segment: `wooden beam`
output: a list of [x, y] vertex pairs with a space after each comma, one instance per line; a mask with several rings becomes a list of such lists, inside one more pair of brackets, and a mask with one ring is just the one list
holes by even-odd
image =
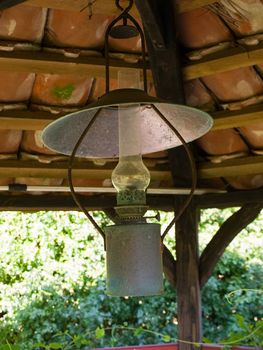
[[258, 123], [262, 123], [263, 119], [263, 103], [258, 105], [250, 106], [246, 108], [240, 110], [234, 111], [223, 111], [211, 113], [214, 120], [214, 124], [212, 130], [219, 130], [231, 128], [236, 128], [248, 125], [252, 125]]
[[[65, 74], [88, 75], [91, 77], [105, 77], [105, 59], [101, 56], [82, 56], [75, 58], [66, 57], [62, 54], [46, 52], [45, 51], [37, 52], [24, 51], [8, 52], [1, 51], [0, 54], [0, 69], [3, 71], [36, 73], [57, 74]], [[118, 69], [125, 67], [135, 69], [141, 69], [142, 65], [141, 62], [135, 63], [130, 63], [123, 60], [111, 59], [110, 63], [111, 65], [111, 77], [117, 78]]]
[[66, 10], [76, 11], [80, 11], [87, 6], [88, 2], [88, 0], [29, 0], [24, 4], [31, 6], [41, 7], [48, 8]]
[[256, 46], [243, 48], [244, 47], [239, 47], [229, 48], [225, 50], [212, 54], [208, 55], [204, 58], [198, 61], [192, 63], [188, 63], [183, 69], [184, 80], [189, 80], [193, 79], [223, 72], [233, 70], [238, 68], [251, 66], [263, 63], [263, 42], [262, 42]]
[[176, 262], [172, 254], [168, 248], [164, 245], [163, 246], [163, 267], [165, 276], [170, 283], [172, 287], [176, 288]]
[[[156, 6], [156, 1], [141, 1], [135, 0], [136, 5], [142, 18], [143, 22], [144, 31], [148, 45], [150, 44], [154, 49], [159, 50], [165, 48], [165, 42], [162, 29], [160, 23], [159, 15], [156, 19], [156, 14], [160, 15], [159, 14], [159, 10], [155, 11], [154, 7]], [[152, 49], [150, 49], [149, 55], [151, 60]]]
[[[41, 7], [74, 11], [79, 11], [83, 9], [88, 6], [88, 0], [30, 0], [26, 1], [26, 5]], [[97, 14], [118, 15], [120, 12], [116, 7], [113, 0], [96, 0], [92, 5], [92, 13]], [[185, 0], [177, 0], [177, 5], [178, 13], [188, 12], [201, 7], [209, 5], [215, 2], [214, 0], [191, 0], [193, 1]], [[138, 17], [139, 15], [137, 10], [134, 5], [130, 12], [133, 16]], [[125, 7], [128, 4], [128, 0], [122, 0], [121, 5]]]
[[219, 163], [210, 163], [212, 162], [199, 163], [198, 175], [200, 179], [205, 179], [217, 177], [226, 177], [237, 176], [258, 174], [263, 173], [263, 156], [252, 156], [248, 157], [245, 157], [226, 160]]
[[[41, 130], [51, 122], [66, 114], [65, 113], [55, 114], [43, 111], [21, 110], [12, 110], [10, 111], [0, 111], [0, 129], [19, 130]], [[241, 110], [235, 111], [225, 111], [215, 112], [211, 113], [214, 120], [214, 124], [211, 130], [219, 130], [231, 128], [236, 128], [244, 126], [258, 123], [262, 123], [263, 117], [263, 104], [259, 104], [245, 108]]]
[[177, 0], [177, 9], [178, 13], [188, 12], [196, 9], [202, 7], [210, 5], [216, 2], [215, 0], [190, 0], [192, 1], [186, 0]]
[[[43, 111], [21, 110], [11, 110], [9, 111], [0, 111], [0, 129], [19, 130], [41, 130], [51, 122], [66, 114], [65, 113], [55, 114]], [[215, 112], [211, 113], [214, 120], [214, 124], [211, 130], [219, 130], [232, 128], [236, 128], [244, 126], [258, 123], [262, 123], [263, 117], [263, 103], [258, 105], [250, 106], [241, 110], [235, 111], [225, 111]]]
[[[192, 203], [185, 211], [176, 223], [176, 264], [177, 268], [176, 272], [177, 280], [177, 300], [178, 330], [178, 341], [180, 350], [194, 350], [195, 346], [194, 343], [200, 343], [202, 338], [201, 313], [201, 300], [199, 280], [199, 267], [198, 244], [198, 213], [196, 208]], [[179, 199], [177, 206], [180, 208], [181, 201]], [[195, 316], [199, 314], [199, 318]]]
[[227, 247], [231, 242], [238, 234], [243, 229], [247, 227], [247, 225], [254, 221], [256, 219], [262, 208], [263, 204], [245, 204], [240, 210], [235, 213], [224, 222], [208, 244], [204, 250], [201, 256], [200, 261], [200, 284], [202, 288], [211, 276], [215, 266]]
[[[35, 161], [11, 160], [7, 160], [3, 161], [0, 161], [0, 177], [25, 177], [48, 178], [67, 178], [68, 162], [60, 161], [62, 162], [43, 163]], [[92, 162], [82, 161], [76, 161], [73, 172], [73, 178], [98, 179], [103, 179], [110, 178], [113, 169], [116, 164], [106, 164], [106, 166], [95, 166]], [[165, 181], [171, 179], [170, 170], [158, 170], [149, 168], [153, 180]]]
[[[45, 52], [16, 51], [18, 52], [0, 52], [0, 69], [4, 71], [9, 71], [54, 74], [69, 74], [88, 75], [92, 77], [105, 77], [105, 72], [104, 68], [105, 62], [103, 57], [94, 56], [86, 57], [81, 56], [77, 58], [69, 58], [61, 54]], [[263, 63], [263, 41], [262, 43], [245, 51], [239, 47], [226, 50], [219, 53], [209, 55], [204, 59], [194, 63], [190, 63], [183, 67], [184, 80], [189, 80], [210, 75], [235, 69], [242, 67], [246, 67]], [[123, 60], [111, 59], [111, 76], [116, 79], [118, 70], [123, 67], [138, 69], [142, 68], [141, 62], [135, 63], [131, 63]], [[149, 78], [151, 78], [151, 73], [149, 72]]]
[[194, 198], [194, 201], [197, 206], [202, 209], [213, 208], [218, 208], [220, 209], [232, 207], [239, 207], [247, 203], [259, 203], [263, 205], [263, 189], [257, 189], [255, 190], [239, 190], [222, 194], [204, 194]]
[[[0, 210], [29, 211], [52, 210], [56, 211], [59, 210], [70, 211], [75, 210], [79, 211], [79, 210], [69, 193], [63, 194], [46, 194], [36, 195], [25, 193], [23, 195], [14, 193], [0, 193]], [[116, 206], [116, 195], [107, 195], [101, 194], [97, 195], [93, 194], [92, 196], [88, 195], [85, 196], [79, 195], [82, 203], [89, 210], [104, 210], [102, 209]], [[151, 210], [160, 210], [173, 211], [174, 199], [170, 196], [147, 196], [147, 204]]]
[[43, 111], [21, 110], [12, 110], [8, 111], [0, 111], [0, 129], [3, 130], [7, 129], [12, 130], [41, 130], [51, 122], [62, 116], [64, 114], [54, 114], [47, 112]]
[[[28, 0], [26, 3], [27, 5], [41, 7], [45, 7], [53, 9], [57, 9], [75, 11], [80, 11], [86, 8], [89, 8], [89, 0], [32, 0]], [[97, 0], [91, 3], [90, 10], [93, 15], [101, 14], [111, 16], [118, 16], [121, 12], [116, 6], [114, 0]], [[139, 17], [138, 11], [134, 5], [129, 13], [135, 17]], [[124, 8], [129, 4], [129, 0], [121, 0], [120, 3]]]

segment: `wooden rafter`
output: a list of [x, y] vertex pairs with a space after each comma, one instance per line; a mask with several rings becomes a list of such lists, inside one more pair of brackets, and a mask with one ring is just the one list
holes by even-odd
[[[101, 56], [81, 56], [74, 58], [67, 57], [62, 54], [42, 51], [40, 52], [21, 51], [11, 52], [2, 52], [0, 54], [0, 70], [5, 71], [10, 71], [34, 73], [59, 74], [67, 74], [88, 75], [91, 77], [105, 77], [105, 59]], [[123, 60], [111, 59], [111, 77], [116, 79], [118, 70], [123, 67], [135, 69], [141, 69], [142, 65], [140, 62], [136, 63], [131, 63]]]
[[[25, 3], [31, 6], [45, 7], [49, 8], [67, 10], [75, 11], [79, 11], [88, 6], [90, 0], [29, 0]], [[92, 14], [109, 14], [116, 15], [120, 12], [116, 8], [114, 0], [96, 0], [92, 5]], [[191, 0], [193, 1], [185, 0], [177, 0], [177, 10], [179, 13], [186, 12], [205, 6], [209, 5], [215, 2], [214, 0]], [[131, 14], [135, 16], [139, 16], [137, 9], [134, 6], [131, 11]], [[129, 2], [126, 0], [122, 0], [121, 3], [124, 6]]]
[[[35, 161], [18, 160], [0, 160], [0, 177], [10, 177], [10, 173], [14, 177], [25, 177], [66, 178], [68, 163], [63, 161], [59, 162], [58, 161], [47, 164]], [[214, 163], [208, 162], [200, 163], [198, 172], [199, 176], [199, 179], [205, 179], [217, 177], [222, 177], [237, 176], [253, 174], [259, 174], [263, 172], [263, 156], [253, 156], [247, 157], [226, 160], [220, 163]], [[100, 179], [110, 178], [114, 165], [115, 164], [109, 163], [103, 167], [93, 165], [93, 163], [84, 162], [76, 162], [74, 173], [75, 178]], [[171, 175], [170, 170], [164, 167], [160, 171], [158, 168], [154, 168], [151, 161], [145, 160], [146, 165], [150, 167], [151, 176], [153, 180], [166, 181], [171, 181]]]
[[172, 254], [168, 248], [164, 245], [163, 248], [163, 266], [165, 275], [167, 279], [174, 288], [176, 288], [176, 262]]
[[[10, 111], [0, 111], [0, 129], [19, 130], [41, 130], [45, 127], [51, 122], [64, 115], [66, 113], [57, 114], [53, 114], [49, 112], [42, 111], [22, 110], [14, 110]], [[212, 130], [226, 129], [231, 128], [236, 128], [248, 125], [252, 125], [258, 123], [262, 123], [263, 117], [263, 104], [251, 106], [237, 111], [225, 111], [215, 112], [211, 113], [214, 120], [214, 124]]]
[[[101, 56], [81, 56], [77, 58], [66, 57], [62, 54], [40, 51], [42, 52], [19, 51], [15, 52], [0, 52], [0, 69], [4, 71], [9, 71], [54, 74], [68, 74], [89, 75], [92, 77], [105, 77], [105, 59]], [[185, 81], [235, 69], [242, 67], [247, 67], [263, 63], [263, 42], [255, 47], [244, 49], [239, 47], [230, 49], [217, 53], [209, 55], [203, 59], [194, 63], [189, 63], [182, 68]], [[141, 69], [142, 65], [141, 62], [133, 63], [118, 59], [111, 59], [111, 77], [117, 77], [117, 73], [120, 68], [124, 67], [136, 69]], [[149, 70], [149, 76], [151, 79], [151, 74]]]
[[212, 130], [226, 129], [231, 128], [236, 128], [248, 125], [252, 125], [258, 123], [262, 123], [263, 119], [263, 104], [255, 105], [239, 110], [235, 111], [223, 111], [212, 113], [211, 114], [214, 120], [214, 124]]
[[[66, 211], [79, 210], [72, 198], [71, 193], [57, 194], [41, 194], [36, 195], [24, 193], [21, 196], [21, 193], [6, 193], [8, 194], [0, 193], [0, 210], [18, 210], [29, 211], [52, 210], [64, 210]], [[102, 209], [116, 206], [116, 195], [93, 194], [93, 195], [80, 196], [82, 204], [89, 210], [104, 210]], [[172, 196], [161, 196], [149, 195], [146, 202], [150, 209], [157, 210], [163, 210], [172, 211], [174, 206], [174, 200]]]
[[216, 2], [215, 0], [191, 0], [193, 1], [185, 0], [177, 0], [177, 9], [178, 13], [188, 12], [204, 6], [210, 5]]
[[204, 286], [207, 281], [211, 275], [217, 262], [223, 254], [226, 248], [242, 229], [246, 228], [248, 224], [252, 222], [256, 219], [262, 208], [263, 204], [245, 204], [240, 210], [235, 213], [224, 222], [221, 226], [218, 231], [208, 244], [204, 250], [201, 256], [200, 261], [200, 283], [201, 287]]
[[259, 203], [263, 206], [263, 189], [257, 189], [255, 190], [243, 190], [230, 192], [222, 194], [204, 194], [194, 198], [195, 203], [198, 207], [203, 209], [212, 208], [219, 208], [219, 209], [231, 207], [237, 207], [241, 206], [245, 203]]
[[217, 177], [226, 177], [247, 175], [258, 174], [263, 173], [263, 156], [253, 156], [249, 157], [245, 157], [226, 160], [219, 163], [215, 163], [207, 162], [199, 164], [198, 175], [199, 173], [199, 178], [204, 179], [212, 178]]
[[12, 110], [8, 111], [0, 111], [0, 129], [5, 130], [3, 129], [16, 130], [41, 130], [51, 122], [60, 117], [60, 115], [54, 114], [48, 112], [42, 111], [20, 110]]
[[80, 11], [87, 6], [88, 2], [88, 0], [27, 0], [26, 3], [27, 5], [48, 8], [59, 9], [63, 10]]
[[191, 63], [184, 67], [183, 72], [185, 80], [189, 80], [210, 75], [214, 74], [228, 71], [243, 67], [253, 66], [254, 65], [261, 64], [263, 61], [263, 42], [258, 45], [253, 47], [239, 47], [229, 48], [225, 50], [212, 54], [208, 55], [204, 58], [198, 61]]
[[[13, 177], [26, 177], [49, 178], [67, 178], [68, 162], [62, 161], [58, 162], [44, 163], [29, 160], [6, 160], [0, 162], [0, 177], [10, 177], [11, 173]], [[84, 161], [83, 162], [77, 161], [74, 167], [73, 176], [74, 178], [97, 179], [103, 179], [110, 178], [113, 169], [116, 163], [109, 163], [104, 166], [97, 166], [90, 162]], [[160, 170], [154, 169], [149, 168], [151, 175], [151, 179], [156, 180], [165, 181], [170, 180], [171, 176], [169, 170]]]

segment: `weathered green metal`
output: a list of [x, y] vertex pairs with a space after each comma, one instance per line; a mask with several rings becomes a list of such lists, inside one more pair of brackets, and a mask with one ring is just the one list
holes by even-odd
[[127, 224], [108, 226], [105, 231], [106, 235], [106, 250], [107, 272], [107, 294], [113, 296], [143, 296], [158, 295], [163, 292], [163, 277], [162, 254], [160, 232], [160, 225], [151, 223], [138, 223], [136, 224]]
[[124, 205], [136, 205], [145, 204], [146, 202], [146, 195], [145, 191], [134, 189], [127, 189], [118, 193], [117, 194], [117, 204], [121, 206]]

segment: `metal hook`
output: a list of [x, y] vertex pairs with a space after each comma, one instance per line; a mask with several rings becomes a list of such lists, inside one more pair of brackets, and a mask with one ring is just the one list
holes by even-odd
[[115, 0], [116, 7], [122, 11], [123, 12], [127, 12], [125, 13], [129, 12], [133, 5], [133, 0], [129, 0], [129, 3], [127, 7], [125, 8], [120, 5], [120, 0]]

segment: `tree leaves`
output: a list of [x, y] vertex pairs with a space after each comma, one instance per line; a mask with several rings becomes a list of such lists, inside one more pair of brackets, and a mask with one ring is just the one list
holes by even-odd
[[95, 335], [96, 339], [99, 339], [105, 336], [105, 329], [103, 328], [97, 327], [95, 331]]

